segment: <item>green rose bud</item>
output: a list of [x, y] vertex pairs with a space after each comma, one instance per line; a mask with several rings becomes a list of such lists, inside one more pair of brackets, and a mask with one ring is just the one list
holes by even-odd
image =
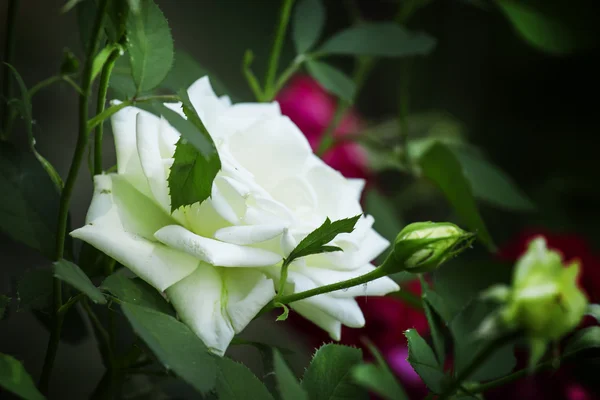
[[528, 251], [519, 259], [515, 267], [512, 287], [506, 296], [506, 305], [501, 314], [503, 319], [508, 325], [524, 330], [531, 339], [547, 341], [559, 339], [577, 326], [584, 315], [587, 307], [587, 301], [586, 297], [576, 282], [579, 271], [579, 264], [575, 262], [565, 266], [561, 256], [558, 252], [547, 249], [545, 240], [541, 237], [535, 239], [530, 243]]
[[390, 273], [405, 270], [414, 273], [422, 273], [436, 269], [447, 260], [455, 256], [471, 244], [475, 236], [450, 223], [419, 222], [408, 225], [398, 234], [391, 254], [381, 267], [390, 271]]

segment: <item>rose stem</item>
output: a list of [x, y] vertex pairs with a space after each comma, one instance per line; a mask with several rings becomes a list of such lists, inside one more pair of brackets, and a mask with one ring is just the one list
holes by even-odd
[[[82, 92], [79, 97], [79, 131], [75, 151], [64, 188], [61, 194], [56, 237], [55, 261], [63, 258], [68, 216], [70, 202], [75, 183], [87, 145], [88, 137], [87, 123], [89, 99], [91, 92], [92, 62], [98, 47], [99, 36], [102, 31], [104, 19], [108, 4], [108, 0], [100, 0], [93, 27], [91, 39], [88, 45], [82, 79]], [[42, 393], [47, 393], [51, 374], [59, 343], [64, 315], [58, 312], [62, 304], [62, 285], [59, 279], [53, 278], [53, 327], [50, 335], [39, 386]]]

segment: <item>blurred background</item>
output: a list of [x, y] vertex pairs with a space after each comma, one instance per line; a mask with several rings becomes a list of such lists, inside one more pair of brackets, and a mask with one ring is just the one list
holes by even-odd
[[[565, 54], [551, 54], [527, 43], [492, 2], [469, 0], [433, 0], [416, 12], [407, 24], [410, 29], [427, 32], [438, 40], [436, 49], [428, 56], [415, 58], [410, 66], [410, 127], [414, 131], [454, 136], [474, 146], [510, 177], [516, 187], [535, 205], [535, 210], [518, 212], [480, 202], [478, 207], [497, 247], [511, 250], [527, 232], [554, 233], [584, 243], [589, 268], [595, 262], [600, 236], [597, 206], [600, 202], [598, 179], [598, 99], [600, 60], [597, 44], [600, 30], [593, 16], [598, 16], [594, 1], [545, 2], [590, 42]], [[254, 101], [240, 69], [246, 48], [254, 51], [253, 69], [260, 78], [264, 73], [280, 3], [274, 0], [239, 0], [157, 1], [171, 26], [176, 48], [185, 51], [225, 85], [234, 100]], [[60, 14], [63, 0], [22, 0], [17, 15], [15, 65], [28, 87], [59, 72], [64, 47], [82, 55], [76, 13]], [[377, 165], [366, 148], [367, 160], [356, 175], [368, 178], [370, 190], [376, 190], [393, 209], [392, 213], [399, 227], [416, 220], [448, 220], [460, 221], [435, 187], [400, 169]], [[33, 102], [37, 148], [65, 177], [75, 145], [77, 96], [67, 84], [57, 84], [38, 93]], [[87, 398], [103, 374], [100, 357], [93, 338], [74, 335], [72, 342], [60, 346], [54, 377], [52, 398]], [[396, 117], [398, 110], [398, 89], [405, 66], [397, 59], [380, 60], [366, 81], [352, 112], [359, 121], [356, 130], [375, 130]], [[10, 319], [0, 322], [0, 351], [16, 355], [35, 377], [40, 373], [48, 335], [46, 328], [30, 313], [10, 308]], [[357, 14], [366, 20], [393, 20], [399, 2], [391, 0], [326, 1], [327, 21], [324, 37], [351, 25]], [[44, 265], [45, 261], [24, 246], [15, 243], [0, 233], [0, 293], [15, 293], [16, 283], [23, 271]], [[250, 326], [245, 336], [299, 350], [314, 345], [307, 322], [294, 320], [284, 326], [264, 319]], [[82, 225], [93, 188], [88, 170], [82, 167], [72, 204], [72, 226]], [[478, 245], [458, 261], [464, 265], [475, 262], [483, 268], [491, 257], [483, 246]], [[254, 367], [261, 368], [258, 354], [241, 346], [232, 351]], [[106, 167], [115, 164], [113, 140], [107, 133], [105, 143]], [[295, 56], [293, 44], [288, 36], [280, 66], [287, 66]], [[0, 1], [0, 43], [4, 43], [7, 0]], [[461, 265], [451, 265], [456, 281], [471, 279]], [[309, 351], [294, 356], [298, 372], [307, 364]], [[13, 138], [25, 147], [26, 141], [23, 126], [17, 125]], [[342, 58], [333, 63], [350, 74], [352, 59]], [[596, 286], [600, 290], [600, 270], [596, 270]], [[303, 82], [292, 80], [287, 90]]]

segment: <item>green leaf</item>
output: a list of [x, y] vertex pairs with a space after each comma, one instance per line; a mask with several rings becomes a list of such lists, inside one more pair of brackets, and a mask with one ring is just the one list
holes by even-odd
[[127, 28], [129, 13], [128, 3], [122, 0], [117, 1], [113, 1], [109, 1], [104, 26], [105, 31], [109, 42], [114, 43], [122, 42]]
[[361, 215], [360, 214], [354, 217], [338, 220], [331, 222], [328, 217], [323, 224], [305, 237], [292, 251], [286, 260], [288, 265], [297, 258], [304, 257], [309, 255], [322, 253], [326, 252], [341, 251], [341, 248], [334, 246], [327, 246], [326, 244], [332, 241], [339, 233], [351, 233]]
[[188, 118], [187, 120], [168, 108], [161, 106], [161, 113], [173, 127], [181, 133], [181, 137], [177, 143], [172, 167], [168, 178], [171, 200], [171, 208], [173, 212], [180, 207], [202, 202], [210, 196], [214, 179], [221, 167], [220, 159], [213, 140], [195, 111], [185, 91], [179, 91], [183, 102], [183, 108]]
[[37, 389], [31, 377], [27, 372], [21, 363], [11, 356], [0, 353], [0, 386], [6, 390], [26, 400], [35, 400], [46, 399]]
[[432, 52], [436, 44], [436, 40], [428, 34], [420, 32], [415, 33], [409, 31], [397, 24], [390, 22], [374, 23], [370, 22], [361, 24], [342, 31], [333, 36], [320, 47], [317, 51], [329, 54], [384, 57], [400, 57], [422, 55], [426, 55]]
[[510, 21], [514, 28], [523, 39], [532, 46], [540, 50], [557, 55], [563, 55], [579, 50], [592, 47], [597, 43], [597, 35], [594, 35], [593, 14], [593, 5], [589, 2], [560, 2], [499, 0], [497, 3], [500, 9]]
[[442, 317], [437, 313], [427, 299], [427, 294], [434, 293], [424, 288], [424, 291], [422, 296], [423, 302], [423, 306], [428, 324], [430, 328], [435, 352], [440, 365], [444, 364], [445, 357], [446, 353], [444, 331], [444, 325], [442, 321]]
[[114, 92], [114, 96], [121, 99], [126, 99], [134, 97], [136, 94], [141, 95], [141, 93], [137, 93], [136, 85], [133, 79], [131, 69], [131, 65], [129, 57], [119, 57], [116, 61], [110, 78], [109, 87]]
[[[104, 21], [104, 25], [98, 41], [101, 46], [107, 41], [110, 43], [116, 43], [121, 41], [126, 30], [129, 13], [128, 5], [125, 1], [120, 0], [116, 1], [109, 1]], [[76, 8], [80, 40], [84, 53], [88, 50], [90, 40], [98, 7], [99, 0], [86, 0], [80, 2]]]
[[600, 348], [600, 326], [593, 326], [578, 331], [570, 338], [566, 346], [564, 351], [564, 355], [568, 355], [580, 352], [585, 350], [594, 349]]
[[277, 380], [278, 387], [282, 400], [308, 400], [308, 396], [286, 363], [282, 355], [277, 350], [273, 350], [274, 368]]
[[454, 153], [462, 166], [464, 173], [472, 188], [474, 196], [491, 204], [508, 210], [517, 211], [531, 211], [535, 209], [534, 205], [531, 201], [516, 185], [509, 176], [500, 169], [488, 161], [472, 152], [453, 148]]
[[196, 389], [202, 393], [206, 393], [214, 387], [217, 367], [215, 359], [200, 339], [184, 324], [171, 316], [152, 309], [129, 303], [122, 303], [121, 308], [136, 333], [149, 347], [164, 366], [169, 369]]
[[99, 75], [107, 60], [110, 55], [117, 47], [117, 45], [111, 44], [103, 48], [94, 58], [92, 65], [92, 82]]
[[310, 60], [306, 62], [306, 66], [310, 75], [315, 79], [329, 92], [337, 96], [347, 102], [352, 102], [355, 94], [356, 88], [354, 82], [346, 75], [337, 69], [325, 63], [317, 61]]
[[170, 90], [172, 92], [176, 92], [183, 88], [187, 88], [200, 78], [207, 75], [210, 76], [211, 85], [217, 95], [223, 95], [231, 93], [220, 80], [215, 77], [216, 76], [202, 66], [188, 53], [180, 49], [176, 49], [173, 66], [158, 88]]
[[436, 143], [420, 158], [419, 163], [425, 176], [438, 186], [444, 194], [458, 215], [471, 231], [476, 231], [478, 236], [487, 246], [491, 251], [495, 250], [495, 246], [491, 237], [479, 213], [472, 189], [460, 163], [452, 151], [445, 145], [441, 143]]
[[442, 393], [445, 383], [445, 376], [442, 367], [431, 348], [415, 329], [410, 329], [405, 332], [408, 343], [409, 354], [408, 361], [430, 390], [436, 393]]
[[316, 43], [319, 39], [322, 33], [325, 24], [326, 12], [325, 8], [320, 0], [301, 0], [296, 6], [293, 18], [293, 38], [296, 48], [297, 54], [303, 54], [310, 50]]
[[596, 319], [597, 322], [600, 323], [600, 304], [589, 304], [587, 309], [586, 314]]
[[[481, 292], [496, 284], [509, 284], [512, 280], [512, 269], [510, 264], [491, 260], [482, 260], [466, 261], [461, 259], [457, 259], [448, 263], [444, 267], [439, 269], [434, 272], [434, 285], [436, 293], [442, 298], [448, 315], [444, 318], [446, 322], [450, 322], [451, 318], [466, 307], [471, 300], [479, 297]], [[435, 302], [430, 303], [438, 310]]]
[[20, 279], [17, 286], [18, 306], [19, 310], [33, 309], [40, 310], [45, 310], [51, 303], [51, 297], [53, 290], [52, 277], [53, 279], [53, 271], [48, 268], [28, 270]]
[[172, 66], [174, 54], [172, 36], [167, 21], [158, 6], [151, 0], [140, 0], [140, 9], [138, 13], [129, 13], [127, 24], [128, 41], [127, 41], [132, 73], [138, 92], [146, 91], [158, 86], [168, 73]]
[[[476, 333], [482, 322], [493, 313], [498, 305], [474, 299], [459, 313], [454, 318], [449, 325], [454, 341], [454, 357], [455, 373], [459, 374], [462, 370], [468, 366], [473, 359], [485, 345], [487, 340], [493, 340], [493, 337], [479, 338]], [[499, 378], [511, 372], [516, 365], [516, 359], [514, 355], [514, 343], [505, 345], [490, 356], [486, 360], [469, 378], [469, 380], [478, 381], [489, 380]]]
[[220, 400], [244, 400], [248, 399], [265, 400], [273, 400], [272, 396], [260, 380], [245, 366], [228, 358], [224, 357], [218, 360], [218, 376], [216, 386], [217, 395]]
[[[202, 76], [210, 76], [211, 84], [216, 94], [220, 95], [231, 94], [224, 84], [213, 74], [208, 70], [200, 65], [190, 54], [178, 48], [175, 52], [173, 65], [169, 72], [165, 78], [154, 91], [145, 91], [146, 95], [153, 92], [176, 92], [183, 88], [187, 88]], [[133, 97], [136, 93], [136, 86], [131, 75], [131, 65], [128, 57], [122, 57], [117, 60], [111, 76], [110, 87], [115, 92], [116, 96], [123, 99]]]
[[404, 224], [398, 216], [394, 207], [390, 199], [382, 195], [375, 189], [367, 190], [365, 201], [365, 207], [366, 213], [374, 217], [374, 221], [373, 228], [381, 235], [393, 243], [396, 237], [401, 230]]
[[98, 304], [106, 304], [107, 302], [101, 291], [96, 287], [94, 285], [84, 272], [75, 264], [69, 261], [63, 259], [54, 263], [54, 276], [59, 279], [68, 283], [85, 294], [94, 302]]
[[[50, 268], [42, 268], [27, 271], [20, 279], [17, 285], [18, 311], [31, 310], [36, 319], [49, 331], [52, 329], [52, 314], [53, 270]], [[79, 344], [87, 336], [88, 332], [86, 323], [76, 308], [65, 315], [61, 337], [62, 340], [71, 344]], [[68, 300], [69, 296], [69, 290], [63, 290], [63, 302]]]
[[352, 372], [353, 367], [361, 363], [362, 359], [362, 352], [360, 349], [334, 344], [326, 344], [319, 348], [316, 352], [311, 363], [306, 371], [302, 382], [302, 386], [307, 392], [311, 400], [355, 399], [364, 399], [368, 398], [367, 393], [353, 383]]
[[48, 258], [53, 258], [56, 240], [55, 236], [59, 202], [59, 195], [49, 177], [32, 154], [20, 151], [7, 142], [0, 142], [0, 193], [11, 194], [0, 196], [0, 230], [13, 239], [39, 251]]
[[141, 7], [140, 2], [141, 4], [141, 0], [127, 0], [128, 5], [131, 11], [135, 13], [137, 13], [140, 11]]
[[88, 277], [93, 278], [104, 274], [109, 264], [113, 262], [111, 258], [86, 242], [83, 242], [79, 253], [78, 264]]
[[427, 290], [423, 295], [424, 299], [428, 304], [442, 320], [443, 322], [447, 323], [451, 320], [453, 316], [444, 298], [443, 298], [436, 292], [432, 290]]
[[174, 316], [175, 313], [172, 307], [157, 290], [139, 278], [134, 278], [130, 279], [120, 272], [116, 272], [105, 279], [101, 285], [101, 289], [107, 290], [115, 296], [121, 301], [152, 309], [156, 311]]
[[408, 396], [395, 376], [389, 368], [383, 357], [374, 345], [369, 343], [368, 346], [376, 361], [376, 364], [365, 364], [357, 365], [352, 371], [352, 376], [359, 386], [363, 387], [387, 400], [408, 400]]
[[3, 294], [0, 294], [0, 321], [4, 318], [6, 310], [10, 307], [11, 298]]

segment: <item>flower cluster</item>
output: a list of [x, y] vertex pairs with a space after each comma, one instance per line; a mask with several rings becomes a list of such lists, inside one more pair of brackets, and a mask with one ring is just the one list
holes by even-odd
[[[190, 99], [216, 144], [223, 167], [214, 180], [210, 200], [177, 209], [172, 214], [168, 182], [179, 133], [162, 118], [133, 107], [124, 108], [112, 117], [118, 165], [117, 173], [96, 176], [94, 196], [84, 226], [70, 234], [89, 243], [127, 267], [159, 291], [164, 291], [180, 316], [214, 353], [223, 354], [234, 335], [242, 330], [276, 294], [275, 288], [280, 288], [281, 264], [299, 242], [328, 218], [335, 220], [363, 214], [359, 201], [365, 181], [345, 178], [314, 155], [308, 141], [288, 117], [282, 116], [278, 103], [263, 104], [245, 103], [232, 105], [228, 98], [215, 96], [207, 78], [201, 78], [188, 89]], [[362, 275], [375, 269], [370, 262], [390, 244], [372, 229], [372, 216], [362, 216], [351, 233], [340, 234], [331, 243], [344, 251], [307, 256], [292, 262], [284, 285], [286, 294], [301, 292]], [[342, 326], [362, 327], [365, 319], [354, 297], [360, 295], [384, 295], [400, 288], [386, 276], [361, 286], [311, 297], [292, 303], [291, 307], [339, 340]], [[180, 105], [169, 106], [180, 112]]]

